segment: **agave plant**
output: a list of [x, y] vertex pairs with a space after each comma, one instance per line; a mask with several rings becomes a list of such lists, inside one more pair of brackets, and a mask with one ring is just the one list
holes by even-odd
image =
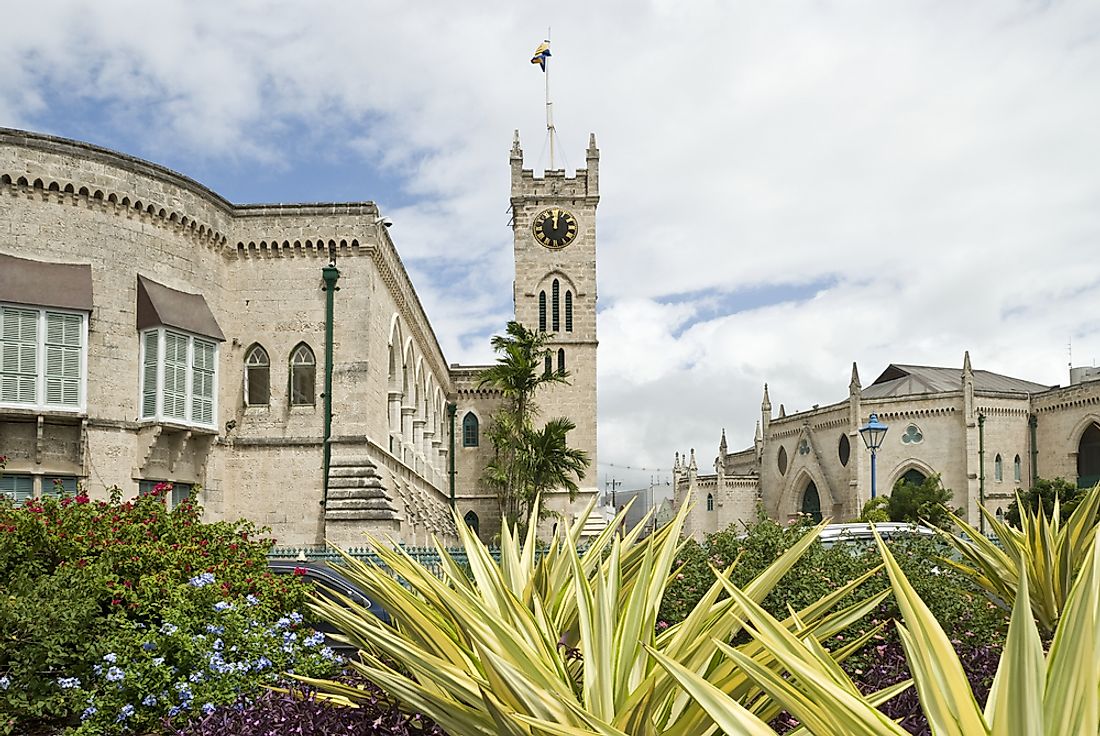
[[[444, 570], [440, 578], [401, 551], [371, 540], [385, 567], [344, 556], [343, 571], [392, 614], [397, 628], [388, 627], [363, 610], [316, 599], [311, 606], [361, 649], [361, 661], [351, 665], [405, 706], [425, 714], [451, 733], [469, 736], [554, 734], [614, 736], [692, 736], [713, 732], [716, 727], [705, 709], [682, 691], [675, 678], [647, 654], [647, 649], [704, 679], [764, 720], [775, 717], [781, 708], [736, 665], [720, 655], [715, 642], [732, 641], [742, 627], [739, 600], [724, 595], [732, 568], [716, 572], [716, 581], [685, 620], [658, 633], [657, 618], [663, 592], [673, 572], [686, 507], [667, 525], [646, 539], [639, 539], [647, 520], [620, 534], [623, 514], [580, 554], [577, 549], [587, 511], [537, 556], [534, 518], [521, 545], [505, 527], [499, 563], [495, 561], [473, 533], [456, 517], [469, 569], [439, 548]], [[778, 624], [791, 635], [818, 642], [851, 627], [884, 599], [888, 591], [851, 605], [838, 605], [874, 570]], [[820, 527], [804, 537], [740, 592], [744, 599], [758, 604], [819, 535]], [[305, 680], [341, 703], [356, 703], [365, 693], [335, 681]], [[734, 650], [761, 669], [778, 668], [773, 653], [755, 641]], [[841, 659], [862, 646], [867, 637], [860, 637], [831, 655], [821, 648], [822, 657]]]
[[1034, 511], [1018, 500], [1021, 513], [1021, 528], [1017, 529], [999, 520], [984, 507], [980, 509], [1000, 544], [995, 543], [960, 518], [952, 516], [955, 523], [965, 534], [965, 539], [941, 531], [941, 535], [958, 553], [963, 560], [943, 559], [944, 563], [967, 575], [1007, 608], [1011, 609], [1025, 577], [1032, 613], [1044, 638], [1052, 635], [1066, 605], [1071, 587], [1078, 571], [1088, 556], [1100, 512], [1100, 486], [1090, 491], [1064, 523], [1060, 521], [1059, 505], [1056, 499], [1053, 516], [1049, 520], [1040, 507]]
[[[910, 584], [880, 537], [877, 541], [905, 622], [898, 627], [923, 710], [934, 736], [1095, 736], [1100, 726], [1100, 546], [1090, 541], [1081, 568], [1075, 577], [1049, 652], [1045, 653], [1028, 601], [1028, 576], [1021, 577], [1002, 658], [984, 709], [978, 705], [960, 662], [940, 625]], [[797, 733], [860, 736], [903, 735], [907, 732], [876, 709], [881, 693], [870, 699], [861, 695], [850, 680], [813, 638], [793, 634], [735, 587], [727, 587], [751, 622], [747, 629], [754, 639], [774, 652], [786, 673], [763, 667], [721, 641], [717, 646], [802, 724]], [[703, 678], [655, 650], [652, 656], [681, 683], [726, 734], [772, 734], [766, 723]]]

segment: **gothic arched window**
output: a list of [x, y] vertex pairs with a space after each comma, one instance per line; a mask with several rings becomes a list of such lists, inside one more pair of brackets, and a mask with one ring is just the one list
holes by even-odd
[[244, 398], [246, 406], [259, 406], [268, 405], [270, 401], [270, 363], [268, 355], [262, 346], [254, 344], [245, 356], [245, 375]]
[[313, 351], [304, 343], [300, 343], [292, 352], [290, 358], [290, 404], [311, 406], [315, 404], [315, 392], [316, 362]]
[[477, 416], [472, 412], [468, 412], [464, 417], [462, 422], [463, 434], [463, 447], [475, 447], [479, 446], [479, 424]]
[[558, 279], [554, 279], [552, 283], [551, 311], [552, 331], [556, 333], [560, 331], [559, 305], [560, 289], [560, 283]]
[[714, 511], [714, 501], [713, 494], [707, 494], [707, 511]]
[[477, 514], [471, 510], [466, 513], [463, 520], [467, 526], [474, 532], [475, 536], [479, 534], [479, 519]]
[[573, 332], [573, 296], [571, 290], [567, 290], [565, 294], [565, 332]]
[[995, 480], [999, 482], [1003, 480], [1003, 463], [1001, 455], [997, 454], [995, 457], [994, 466], [994, 474]]
[[552, 372], [553, 369], [552, 364], [552, 358], [548, 353], [544, 358], [544, 375], [549, 376]]
[[1013, 469], [1014, 475], [1014, 480], [1017, 482], [1021, 482], [1022, 470], [1021, 456], [1017, 454], [1014, 459]]
[[557, 369], [559, 373], [564, 373], [566, 370], [566, 363], [565, 352], [563, 348], [558, 349], [558, 356]]
[[547, 302], [545, 290], [541, 290], [539, 296], [539, 329], [542, 333], [546, 331], [547, 323]]

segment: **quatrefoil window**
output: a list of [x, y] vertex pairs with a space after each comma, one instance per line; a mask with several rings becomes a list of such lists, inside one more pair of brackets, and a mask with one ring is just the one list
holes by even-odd
[[917, 444], [923, 441], [923, 435], [920, 429], [914, 424], [909, 424], [901, 438], [902, 444]]

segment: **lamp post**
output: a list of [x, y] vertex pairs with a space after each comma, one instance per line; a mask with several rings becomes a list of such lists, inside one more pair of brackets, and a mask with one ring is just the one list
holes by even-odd
[[871, 413], [867, 424], [858, 430], [867, 448], [871, 454], [871, 499], [876, 498], [876, 458], [877, 452], [888, 429], [888, 426], [880, 422], [876, 413]]

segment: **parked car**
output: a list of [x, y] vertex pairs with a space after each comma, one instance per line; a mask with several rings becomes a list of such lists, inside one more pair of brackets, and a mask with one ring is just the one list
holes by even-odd
[[[392, 624], [391, 617], [378, 603], [369, 599], [358, 587], [335, 568], [324, 562], [289, 559], [268, 559], [268, 567], [273, 573], [283, 575], [298, 575], [313, 584], [317, 594], [337, 603], [344, 603], [335, 593], [342, 594], [368, 610], [386, 624]], [[312, 621], [313, 628], [325, 634], [326, 645], [344, 656], [355, 655], [356, 647], [335, 639], [331, 635], [340, 632], [326, 620]]]
[[937, 532], [929, 527], [911, 523], [887, 522], [874, 524], [854, 523], [831, 524], [827, 525], [822, 532], [819, 539], [824, 546], [829, 547], [839, 544], [849, 544], [857, 546], [874, 546], [874, 537], [872, 529], [877, 530], [880, 536], [885, 540], [895, 539], [900, 537], [915, 536], [933, 539], [937, 538]]

